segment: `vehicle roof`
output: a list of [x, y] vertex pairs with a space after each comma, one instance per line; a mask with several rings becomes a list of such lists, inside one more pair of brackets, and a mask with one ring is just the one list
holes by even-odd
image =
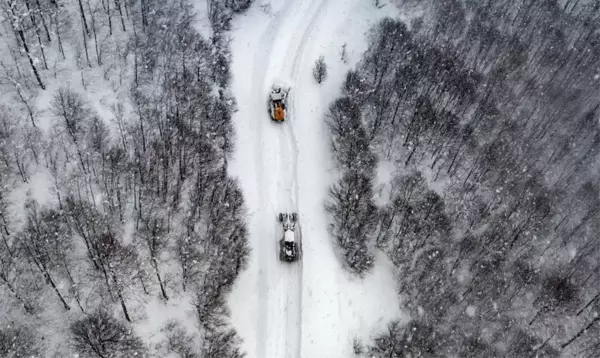
[[294, 232], [291, 230], [286, 230], [284, 234], [284, 241], [289, 242], [293, 242], [295, 241]]

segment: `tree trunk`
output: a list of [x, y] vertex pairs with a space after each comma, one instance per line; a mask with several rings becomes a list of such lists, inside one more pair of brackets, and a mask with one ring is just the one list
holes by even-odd
[[104, 266], [103, 262], [100, 266], [99, 266], [102, 272], [104, 277], [107, 290], [112, 301], [113, 299], [114, 301], [114, 296], [110, 284], [109, 274]]
[[[2, 230], [7, 235], [5, 236], [10, 236], [10, 233], [8, 229], [8, 223], [6, 219], [6, 217], [3, 211], [1, 209], [0, 211], [0, 218], [2, 221]], [[11, 257], [12, 257], [12, 253], [4, 235], [5, 234], [2, 234], [4, 239], [5, 244]], [[0, 204], [3, 204], [3, 200], [1, 192], [0, 195]]]
[[117, 9], [119, 11], [122, 27], [122, 29], [125, 33], [126, 29], [124, 21], [124, 18], [121, 5], [120, 0], [113, 0], [115, 1], [115, 5]]
[[[142, 23], [144, 30], [148, 24], [147, 17], [147, 10], [146, 1], [148, 0], [140, 0], [140, 7], [142, 19]], [[207, 1], [207, 4], [211, 2], [209, 1]]]
[[9, 281], [7, 277], [4, 274], [0, 273], [0, 278], [4, 283], [13, 297], [17, 300], [28, 314], [34, 314], [34, 310], [33, 307], [24, 300], [16, 291], [14, 287]]
[[27, 100], [23, 94], [20, 86], [15, 86], [16, 91], [21, 101], [26, 108], [31, 122], [33, 127], [37, 128], [34, 117], [32, 108], [31, 107], [27, 101]]
[[[90, 68], [92, 67], [90, 62], [88, 48], [86, 36], [87, 26], [86, 24], [86, 29], [84, 30], [82, 29], [82, 36], [84, 47], [86, 58], [87, 63]], [[82, 78], [83, 80], [83, 76], [82, 74]], [[81, 4], [81, 1], [80, 2]]]
[[51, 43], [51, 39], [48, 27], [47, 26], [46, 22], [43, 15], [42, 16], [41, 8], [39, 0], [36, 0], [36, 2], [37, 8], [40, 13], [40, 16], [42, 24], [43, 25], [46, 36], [48, 42]]
[[148, 295], [149, 293], [146, 286], [144, 281], [141, 275], [138, 274], [137, 277], [139, 280], [142, 286], [144, 293], [144, 294]]
[[188, 275], [187, 258], [182, 258], [181, 266], [182, 270], [182, 288], [183, 292], [186, 292], [187, 281], [188, 279]]
[[95, 26], [95, 20], [90, 4], [89, 0], [87, 0], [88, 10], [89, 8], [91, 19], [92, 31], [94, 38], [96, 57], [97, 55], [97, 60], [98, 66], [102, 66], [102, 60], [98, 45], [98, 41], [97, 34]]
[[130, 19], [128, 1], [124, 1], [124, 5], [126, 18]]
[[109, 35], [113, 36], [111, 35], [113, 34], [112, 21], [110, 11], [110, 0], [106, 1], [106, 12], [108, 20], [109, 30]]
[[545, 307], [542, 307], [531, 320], [529, 323], [530, 326], [536, 321], [541, 314], [545, 311]]
[[[43, 82], [35, 65], [23, 32], [20, 28], [17, 32], [21, 41], [24, 50], [27, 55], [29, 62], [35, 77], [39, 85], [42, 90], [45, 90], [46, 88]], [[14, 16], [14, 11], [13, 14]]]
[[86, 34], [87, 35], [89, 36], [90, 33], [89, 30], [85, 16], [84, 11], [83, 5], [81, 0], [78, 0], [78, 3], [83, 26], [84, 28], [84, 38]]
[[63, 265], [73, 292], [73, 294], [78, 305], [80, 309], [84, 314], [86, 312], [85, 311], [82, 306], [77, 286], [71, 274], [65, 257], [62, 257]]
[[589, 329], [597, 322], [600, 321], [600, 316], [596, 316], [588, 325], [583, 328], [576, 334], [570, 339], [568, 341], [561, 345], [562, 350], [563, 349], [567, 347], [573, 342], [586, 332]]
[[407, 166], [409, 163], [416, 150], [418, 147], [418, 141], [414, 146], [412, 151], [410, 153], [405, 162], [405, 166]]
[[69, 311], [71, 309], [58, 289], [55, 283], [46, 269], [45, 268], [43, 273], [47, 281], [52, 287], [64, 306], [65, 310]]
[[166, 290], [161, 277], [158, 269], [158, 265], [155, 258], [153, 256], [152, 261], [152, 265], [156, 274], [159, 284], [161, 292], [162, 295], [165, 300], [168, 300], [169, 299], [166, 293]]
[[132, 321], [129, 315], [128, 310], [125, 303], [120, 289], [117, 290], [117, 291], [120, 303], [125, 317], [128, 322], [132, 322]]
[[582, 308], [579, 312], [578, 310], [577, 316], [578, 316], [588, 307], [596, 300], [600, 297], [600, 292], [599, 292]]
[[29, 5], [29, 1], [25, 1], [25, 4], [30, 16], [30, 19], [35, 30], [36, 35], [40, 49], [45, 69], [48, 70], [48, 67], [46, 58], [43, 46], [43, 41], [42, 43], [40, 32], [36, 22], [35, 17]]
[[125, 317], [127, 321], [132, 322], [132, 321], [129, 315], [127, 307], [125, 303], [124, 297], [123, 297], [121, 288], [119, 286], [116, 278], [114, 273], [115, 272], [111, 273], [113, 282], [114, 282], [119, 300], [121, 306]]
[[452, 167], [453, 167], [460, 152], [461, 146], [462, 148], [462, 142], [461, 144], [455, 153], [451, 162], [450, 165], [447, 170], [447, 174], [450, 174]]
[[19, 171], [19, 173], [24, 183], [28, 183], [28, 179], [25, 171], [17, 154], [17, 151], [14, 152], [16, 153], [14, 153], [16, 165]]
[[55, 15], [52, 16], [52, 21], [54, 22], [56, 31], [57, 41], [59, 50], [62, 56], [63, 60], [66, 59], [65, 53], [64, 52], [64, 48], [62, 43], [62, 39], [60, 35], [60, 31], [58, 22], [56, 19]]

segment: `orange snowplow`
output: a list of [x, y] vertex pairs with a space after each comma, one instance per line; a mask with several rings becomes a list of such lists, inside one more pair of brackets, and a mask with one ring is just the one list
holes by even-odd
[[270, 94], [269, 99], [269, 110], [272, 120], [278, 122], [282, 122], [286, 120], [287, 116], [286, 102], [288, 93], [289, 90], [285, 90], [280, 86], [274, 85]]

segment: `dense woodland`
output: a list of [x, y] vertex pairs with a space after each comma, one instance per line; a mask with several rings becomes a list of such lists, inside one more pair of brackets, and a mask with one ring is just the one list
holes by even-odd
[[[368, 357], [600, 357], [600, 203], [600, 117], [600, 1], [510, 1], [402, 1], [399, 5], [422, 15], [407, 23], [385, 18], [370, 31], [369, 48], [359, 65], [347, 74], [341, 97], [332, 104], [326, 118], [333, 137], [332, 150], [343, 176], [331, 187], [327, 208], [331, 216], [333, 237], [346, 268], [363, 277], [373, 268], [376, 249], [385, 253], [396, 267], [397, 289], [412, 319], [407, 325], [394, 320], [370, 344], [355, 343], [355, 352]], [[393, 179], [381, 187], [375, 180], [379, 166], [393, 165]]]
[[[231, 116], [236, 104], [229, 90], [229, 24], [234, 14], [248, 8], [250, 0], [208, 0], [206, 13], [210, 21], [210, 36], [204, 37], [194, 29], [195, 16], [189, 0], [1, 0], [0, 35], [0, 251], [0, 357], [66, 357], [78, 353], [82, 357], [178, 356], [183, 357], [242, 357], [237, 334], [229, 325], [225, 296], [239, 272], [245, 267], [249, 252], [243, 197], [237, 182], [227, 176], [227, 158], [233, 149]], [[137, 336], [131, 327], [145, 318], [144, 305], [151, 300], [165, 301], [191, 299], [197, 327], [192, 331], [180, 321], [168, 321], [151, 343]], [[114, 100], [99, 107], [95, 101], [108, 89]], [[49, 197], [42, 201], [34, 195], [36, 186]], [[17, 190], [22, 187], [32, 188], [27, 193]]]

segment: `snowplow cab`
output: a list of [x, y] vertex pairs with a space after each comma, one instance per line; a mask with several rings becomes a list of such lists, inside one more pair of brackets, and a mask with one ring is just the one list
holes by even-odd
[[[296, 260], [298, 257], [298, 251], [297, 244], [293, 238], [293, 233], [291, 230], [287, 230], [282, 244], [280, 250], [280, 259], [283, 261], [291, 262]], [[291, 237], [291, 240], [288, 239]]]
[[269, 110], [271, 117], [273, 121], [280, 122], [285, 121], [287, 116], [286, 109], [286, 104], [287, 96], [289, 89], [285, 89], [281, 86], [277, 85], [273, 85], [272, 90], [269, 97]]

